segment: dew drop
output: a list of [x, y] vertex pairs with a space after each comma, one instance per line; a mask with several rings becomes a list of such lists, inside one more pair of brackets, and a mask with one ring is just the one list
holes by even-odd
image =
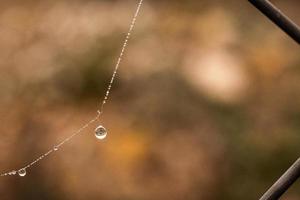
[[10, 172], [9, 171], [8, 175], [16, 175], [16, 171], [15, 170]]
[[107, 132], [105, 128], [104, 127], [100, 125], [101, 126], [98, 126], [95, 130], [95, 134], [96, 138], [101, 140], [105, 138], [107, 136]]
[[26, 169], [25, 168], [18, 170], [18, 172], [19, 176], [24, 177], [26, 174]]
[[53, 149], [55, 151], [59, 150], [58, 149], [58, 146], [54, 146]]

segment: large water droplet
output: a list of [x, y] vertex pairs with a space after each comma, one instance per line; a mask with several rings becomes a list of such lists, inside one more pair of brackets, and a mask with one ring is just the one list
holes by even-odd
[[54, 146], [53, 149], [55, 151], [59, 150], [58, 149], [58, 146]]
[[26, 174], [26, 169], [25, 168], [18, 170], [18, 172], [19, 176], [24, 177]]
[[95, 130], [95, 135], [97, 139], [101, 139], [101, 140], [105, 138], [107, 136], [107, 132], [105, 128], [104, 127], [100, 125], [101, 126], [98, 126]]

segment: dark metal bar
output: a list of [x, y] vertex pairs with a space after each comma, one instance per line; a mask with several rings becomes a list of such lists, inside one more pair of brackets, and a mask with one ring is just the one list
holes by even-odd
[[264, 195], [259, 199], [262, 200], [275, 200], [279, 199], [282, 195], [282, 194], [286, 192], [291, 185], [300, 177], [300, 158], [298, 158], [298, 160], [284, 173]]
[[300, 29], [298, 25], [296, 24], [279, 10], [279, 9], [275, 7], [272, 3], [267, 0], [250, 0], [248, 1], [252, 4], [264, 14], [278, 26], [285, 32], [293, 39], [299, 44], [300, 44]]

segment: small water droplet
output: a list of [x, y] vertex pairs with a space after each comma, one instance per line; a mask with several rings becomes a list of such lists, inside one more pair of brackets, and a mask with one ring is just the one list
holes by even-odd
[[16, 171], [15, 170], [10, 172], [9, 171], [8, 175], [16, 175]]
[[104, 127], [100, 125], [101, 126], [98, 126], [95, 130], [95, 135], [97, 139], [101, 139], [101, 140], [105, 138], [107, 136], [107, 132], [105, 128]]
[[58, 149], [58, 146], [54, 146], [53, 149], [55, 151], [59, 150]]
[[18, 172], [19, 176], [24, 177], [26, 174], [26, 169], [25, 168], [18, 170]]

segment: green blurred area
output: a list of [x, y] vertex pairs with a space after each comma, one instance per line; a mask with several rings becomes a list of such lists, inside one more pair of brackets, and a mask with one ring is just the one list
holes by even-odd
[[[223, 199], [257, 199], [300, 155], [299, 139], [300, 117], [300, 56], [299, 46], [255, 9], [246, 1], [194, 1], [145, 1], [103, 115], [100, 122], [110, 131], [107, 139], [102, 142], [96, 141], [92, 126], [57, 152], [30, 169], [25, 177], [10, 176], [0, 178], [0, 199], [55, 199], [59, 200], [70, 199], [144, 200]], [[2, 123], [0, 127], [0, 171], [17, 169], [39, 156], [81, 127], [86, 122], [95, 116], [107, 87], [137, 3], [133, 0], [119, 1], [90, 0], [84, 1], [20, 1], [0, 2], [0, 119]], [[300, 23], [300, 2], [295, 0], [279, 1], [273, 2], [296, 22]], [[296, 183], [282, 199], [292, 200], [300, 198], [300, 183]]]

